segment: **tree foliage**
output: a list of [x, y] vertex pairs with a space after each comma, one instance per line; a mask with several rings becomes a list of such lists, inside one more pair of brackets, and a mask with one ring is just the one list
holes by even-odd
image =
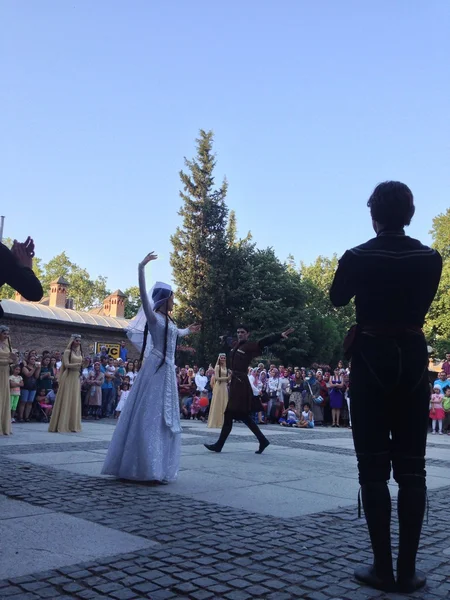
[[[91, 278], [87, 270], [80, 267], [71, 261], [65, 252], [63, 252], [54, 257], [47, 263], [43, 264], [41, 259], [37, 257], [33, 257], [33, 269], [36, 275], [41, 281], [45, 294], [49, 294], [50, 283], [61, 276], [68, 280], [70, 286], [68, 292], [68, 297], [74, 300], [74, 308], [77, 310], [86, 310], [101, 303], [109, 293], [106, 284], [107, 278], [99, 275], [96, 279]], [[13, 299], [15, 294], [10, 286], [5, 285], [0, 288], [0, 298], [6, 298]], [[2, 242], [9, 247], [12, 247], [12, 241], [8, 238]]]
[[201, 365], [217, 350], [217, 343], [223, 324], [223, 310], [227, 300], [227, 288], [226, 271], [223, 264], [227, 261], [229, 245], [227, 233], [228, 217], [228, 209], [225, 203], [227, 188], [226, 179], [217, 189], [215, 185], [214, 172], [216, 161], [212, 148], [213, 142], [213, 133], [201, 130], [197, 141], [197, 154], [193, 160], [184, 159], [187, 172], [181, 171], [180, 176], [183, 188], [180, 194], [183, 203], [179, 213], [182, 218], [182, 226], [178, 227], [171, 239], [173, 250], [171, 258], [174, 279], [177, 285], [177, 313], [184, 323], [195, 321], [201, 324], [202, 328], [196, 339], [197, 359]]
[[95, 279], [91, 278], [87, 270], [82, 268], [71, 261], [65, 252], [62, 252], [43, 265], [43, 274], [41, 278], [41, 282], [45, 293], [49, 291], [51, 282], [60, 277], [64, 277], [69, 282], [68, 297], [74, 300], [74, 309], [79, 310], [86, 310], [101, 303], [110, 292], [107, 288], [106, 283], [107, 281], [105, 277], [99, 276]]
[[140, 294], [138, 286], [132, 286], [123, 291], [127, 299], [125, 306], [125, 313], [124, 315], [126, 319], [132, 319], [137, 313], [141, 305]]
[[[253, 339], [294, 326], [295, 332], [287, 341], [266, 349], [266, 357], [278, 359], [291, 364], [307, 364], [313, 360], [329, 361], [337, 355], [346, 328], [353, 315], [352, 309], [334, 309], [328, 299], [328, 290], [338, 261], [321, 258], [318, 263], [299, 271], [292, 255], [284, 265], [276, 256], [272, 248], [257, 249], [249, 233], [243, 240], [238, 237], [236, 215], [232, 210], [229, 214], [225, 203], [227, 184], [225, 180], [217, 190], [214, 185], [215, 157], [213, 153], [213, 136], [211, 132], [200, 131], [195, 160], [184, 160], [188, 171], [180, 173], [183, 188], [180, 193], [183, 203], [179, 213], [182, 218], [182, 224], [171, 239], [173, 247], [171, 262], [177, 289], [177, 320], [184, 324], [195, 321], [202, 324], [201, 334], [193, 339], [198, 364], [207, 364], [214, 361], [220, 348], [219, 335], [233, 334], [237, 325], [242, 321], [250, 327]], [[345, 317], [345, 324], [339, 323]]]
[[436, 356], [443, 358], [448, 349], [450, 349], [450, 208], [444, 213], [434, 217], [431, 232], [433, 239], [432, 246], [439, 251], [443, 259], [443, 268], [441, 280], [437, 293], [428, 313], [424, 329], [426, 335], [429, 343], [434, 349]]
[[445, 213], [441, 213], [433, 219], [432, 226], [430, 233], [433, 238], [433, 246], [441, 255], [444, 261], [450, 260], [450, 207]]

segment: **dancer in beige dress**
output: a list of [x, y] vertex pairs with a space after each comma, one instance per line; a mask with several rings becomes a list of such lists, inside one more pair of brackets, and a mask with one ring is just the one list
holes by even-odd
[[213, 393], [208, 421], [208, 428], [222, 428], [224, 420], [224, 415], [228, 402], [228, 386], [229, 378], [226, 363], [226, 356], [223, 352], [218, 358], [215, 369]]
[[11, 434], [11, 414], [9, 377], [10, 375], [10, 365], [17, 362], [17, 356], [12, 351], [9, 336], [9, 328], [2, 324], [0, 327], [0, 435], [7, 435]]
[[80, 373], [82, 361], [81, 340], [81, 336], [77, 335], [73, 335], [63, 355], [62, 364], [59, 379], [59, 386], [49, 426], [49, 432], [58, 432], [62, 433], [71, 432], [81, 432], [81, 400]]

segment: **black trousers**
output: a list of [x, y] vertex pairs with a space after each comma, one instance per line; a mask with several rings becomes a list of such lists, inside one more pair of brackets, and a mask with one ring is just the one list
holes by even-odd
[[266, 442], [266, 438], [261, 431], [257, 425], [252, 419], [249, 415], [235, 415], [231, 412], [225, 412], [224, 417], [224, 423], [218, 440], [215, 445], [216, 445], [218, 449], [222, 449], [228, 437], [232, 430], [233, 422], [234, 419], [238, 419], [244, 423], [257, 438], [260, 443]]
[[410, 332], [394, 337], [360, 333], [356, 342], [352, 357], [350, 381], [352, 430], [359, 471], [360, 485], [390, 480], [391, 464], [394, 478], [400, 486], [426, 488], [425, 455], [428, 423], [430, 390], [428, 380], [428, 356], [425, 338], [420, 333]]

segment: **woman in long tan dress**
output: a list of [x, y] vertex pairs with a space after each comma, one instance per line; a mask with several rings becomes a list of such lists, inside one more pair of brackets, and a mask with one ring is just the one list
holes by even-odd
[[213, 393], [211, 403], [208, 421], [208, 428], [222, 428], [224, 420], [224, 415], [228, 402], [228, 386], [229, 378], [226, 363], [226, 354], [219, 354], [215, 369]]
[[2, 325], [0, 327], [0, 435], [11, 435], [11, 411], [9, 375], [10, 377], [10, 365], [17, 362], [17, 356], [12, 353], [9, 335], [9, 327]]
[[73, 335], [63, 355], [62, 363], [59, 380], [59, 386], [49, 426], [49, 432], [58, 432], [62, 433], [71, 432], [81, 432], [81, 397], [80, 372], [82, 363], [81, 336]]

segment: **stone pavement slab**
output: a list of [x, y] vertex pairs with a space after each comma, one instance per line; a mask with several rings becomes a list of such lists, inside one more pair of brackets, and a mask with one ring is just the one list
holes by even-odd
[[[115, 530], [68, 515], [43, 510], [36, 512], [36, 507], [29, 507], [33, 510], [25, 511], [22, 502], [16, 502], [14, 518], [12, 514], [12, 506], [9, 507], [10, 518], [0, 520], [0, 579], [26, 575], [44, 570], [54, 569], [88, 560], [93, 560], [108, 556], [159, 546], [156, 542]], [[0, 507], [6, 504], [3, 496]], [[24, 517], [27, 512], [32, 514]]]
[[0, 495], [0, 521], [3, 521], [11, 519], [27, 517], [35, 515], [41, 515], [46, 513], [53, 512], [51, 508], [45, 508], [37, 506], [33, 506], [32, 504], [9, 498], [3, 495]]

